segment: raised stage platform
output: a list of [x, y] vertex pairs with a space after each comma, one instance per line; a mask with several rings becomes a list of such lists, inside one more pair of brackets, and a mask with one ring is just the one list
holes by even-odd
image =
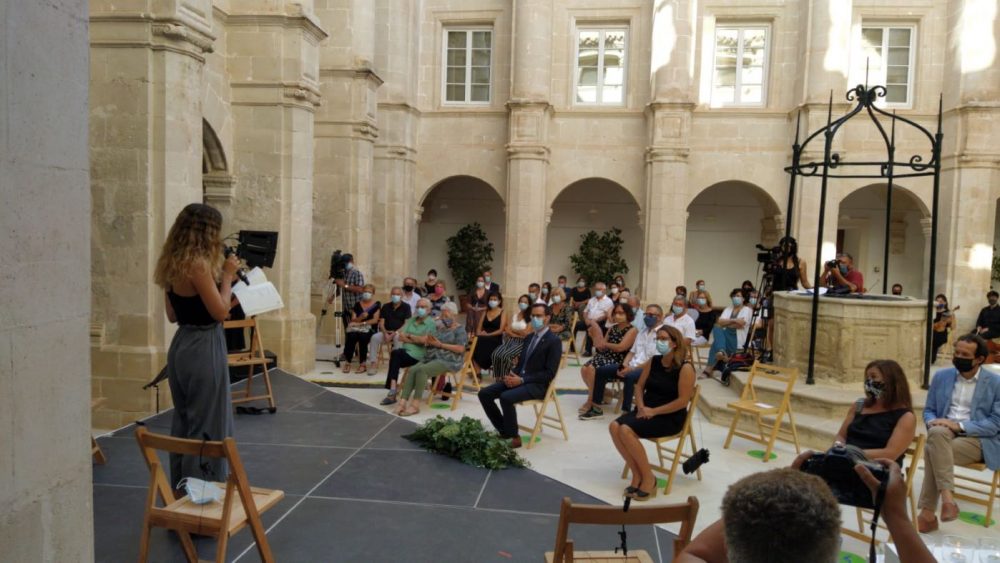
[[[271, 371], [278, 411], [274, 414], [236, 415], [235, 436], [251, 485], [284, 490], [286, 497], [262, 517], [277, 562], [388, 561], [536, 561], [553, 548], [561, 498], [568, 496], [576, 502], [603, 503], [597, 499], [529, 469], [494, 471], [470, 467], [461, 462], [422, 450], [401, 437], [416, 425], [278, 370]], [[148, 477], [131, 426], [97, 439], [109, 461], [94, 470], [95, 561], [115, 562], [136, 560]], [[646, 526], [629, 528], [629, 549], [643, 549], [660, 561], [671, 561], [673, 536], [663, 529]], [[619, 544], [616, 527], [576, 526], [569, 531], [579, 550], [611, 550]], [[185, 561], [176, 536], [163, 530], [153, 530], [150, 561]], [[229, 541], [229, 561], [259, 561], [248, 529]], [[169, 434], [170, 410], [145, 421], [150, 430]], [[215, 540], [202, 539], [196, 542], [201, 559], [213, 559]]]

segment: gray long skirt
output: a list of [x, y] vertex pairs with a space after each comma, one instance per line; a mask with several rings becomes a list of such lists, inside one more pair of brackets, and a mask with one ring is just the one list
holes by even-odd
[[[233, 419], [226, 345], [222, 323], [204, 326], [181, 325], [172, 340], [167, 357], [168, 379], [174, 406], [171, 436], [189, 439], [219, 441], [233, 434]], [[170, 454], [171, 482], [175, 489], [182, 478], [193, 477], [208, 481], [226, 481], [227, 467], [225, 459]]]

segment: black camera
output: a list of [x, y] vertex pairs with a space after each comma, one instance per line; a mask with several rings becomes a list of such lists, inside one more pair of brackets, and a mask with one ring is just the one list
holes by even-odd
[[700, 468], [700, 466], [709, 461], [709, 450], [702, 448], [682, 463], [682, 468], [685, 475], [690, 474]]
[[344, 253], [339, 249], [334, 251], [331, 257], [329, 277], [333, 279], [345, 279], [347, 271], [345, 266], [354, 259], [350, 253]]
[[785, 254], [780, 245], [769, 248], [757, 243], [756, 247], [760, 252], [757, 253], [757, 259], [758, 263], [762, 264], [765, 274], [772, 274], [783, 267]]
[[839, 263], [838, 260], [834, 259], [829, 261], [825, 263], [825, 266], [830, 269], [835, 269], [839, 267]]
[[804, 472], [818, 476], [828, 484], [840, 504], [872, 509], [875, 508], [871, 491], [854, 469], [855, 465], [862, 464], [880, 481], [887, 482], [889, 478], [889, 471], [880, 464], [869, 461], [861, 450], [853, 446], [835, 445], [825, 453], [815, 454], [804, 461], [800, 468]]

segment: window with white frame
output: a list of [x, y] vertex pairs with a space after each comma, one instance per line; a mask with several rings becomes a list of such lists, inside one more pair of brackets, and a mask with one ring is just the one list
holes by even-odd
[[886, 105], [908, 106], [912, 103], [915, 26], [866, 25], [862, 25], [862, 57], [867, 66], [867, 80], [869, 85], [883, 84], [887, 91], [884, 101], [879, 100]]
[[625, 68], [627, 31], [623, 28], [580, 28], [577, 33], [577, 56], [575, 86], [575, 99], [578, 104], [613, 105], [623, 105], [625, 98]]
[[711, 106], [763, 106], [765, 102], [767, 54], [769, 40], [768, 25], [744, 25], [736, 26], [723, 24], [716, 26]]
[[445, 103], [486, 104], [490, 102], [491, 78], [492, 30], [487, 28], [475, 28], [453, 29], [445, 29], [444, 77], [443, 98]]

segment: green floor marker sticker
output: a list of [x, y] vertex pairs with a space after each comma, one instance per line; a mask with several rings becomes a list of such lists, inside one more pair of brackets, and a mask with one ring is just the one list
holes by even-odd
[[860, 556], [851, 552], [841, 551], [838, 555], [836, 562], [839, 563], [866, 563], [867, 559]]
[[[959, 513], [959, 520], [963, 521], [963, 522], [979, 526], [983, 526], [985, 519], [985, 515], [971, 512], [963, 511]], [[991, 526], [996, 523], [996, 519], [991, 519], [989, 525]]]
[[667, 483], [667, 479], [663, 478], [657, 478], [656, 485], [657, 488], [661, 489], [666, 487]]
[[[529, 441], [529, 435], [520, 435], [522, 442], [526, 442]], [[539, 443], [541, 440], [541, 436], [537, 436], [536, 435], [534, 443]]]
[[439, 410], [444, 409], [448, 409], [450, 408], [450, 404], [446, 403], [435, 403], [431, 405], [432, 410], [433, 409], [437, 409]]
[[[763, 459], [765, 451], [760, 450], [751, 450], [747, 452], [748, 456], [758, 459]], [[772, 452], [768, 460], [773, 460], [777, 458], [776, 454]]]
[[325, 371], [321, 372], [321, 375], [331, 375], [335, 372], [329, 371]]

